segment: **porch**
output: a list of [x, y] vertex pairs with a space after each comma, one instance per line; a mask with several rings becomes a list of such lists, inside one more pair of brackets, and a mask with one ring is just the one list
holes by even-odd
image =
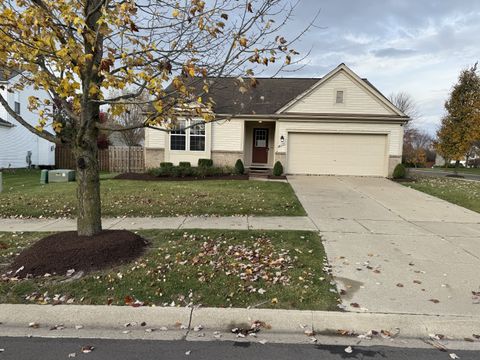
[[244, 130], [244, 163], [246, 168], [251, 171], [260, 170], [267, 170], [272, 169], [275, 161], [275, 141], [276, 121], [260, 121], [245, 121]]

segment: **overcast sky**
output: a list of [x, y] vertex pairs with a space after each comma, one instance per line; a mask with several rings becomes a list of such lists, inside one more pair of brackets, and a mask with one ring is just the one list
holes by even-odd
[[316, 23], [325, 29], [312, 29], [296, 47], [304, 52], [312, 47], [312, 52], [308, 59], [308, 64], [296, 76], [321, 77], [339, 64], [343, 62], [360, 76], [367, 78], [387, 96], [393, 92], [403, 91], [409, 93], [416, 101], [423, 117], [416, 122], [418, 126], [434, 134], [444, 111], [443, 105], [462, 68], [473, 65], [480, 57], [480, 0], [300, 0], [301, 3], [292, 22], [285, 31], [288, 35], [291, 31], [303, 28], [317, 8], [322, 10]]

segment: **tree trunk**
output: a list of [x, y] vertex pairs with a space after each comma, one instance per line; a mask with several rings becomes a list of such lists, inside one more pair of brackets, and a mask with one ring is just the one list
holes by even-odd
[[96, 234], [102, 231], [101, 217], [100, 182], [99, 177], [98, 154], [97, 140], [95, 130], [91, 130], [84, 137], [85, 140], [81, 146], [77, 146], [74, 150], [77, 166], [77, 189], [78, 211], [77, 227], [78, 235], [91, 236]]
[[455, 164], [454, 173], [456, 175], [458, 175], [458, 169], [460, 162], [459, 160], [456, 160]]

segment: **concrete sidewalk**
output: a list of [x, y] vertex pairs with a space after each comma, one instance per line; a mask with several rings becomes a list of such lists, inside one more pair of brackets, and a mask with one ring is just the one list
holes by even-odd
[[[106, 218], [102, 220], [104, 229], [122, 229], [131, 230], [154, 229], [214, 229], [237, 230], [305, 230], [314, 231], [318, 229], [308, 217], [262, 217], [244, 216], [240, 217], [236, 216], [228, 217], [191, 217], [179, 216], [181, 217], [147, 218]], [[35, 232], [40, 231], [44, 232], [55, 231], [72, 231], [76, 229], [76, 220], [72, 219], [0, 219], [0, 231], [31, 231]]]
[[[257, 339], [247, 335], [246, 341], [258, 341], [266, 338], [270, 342], [297, 343], [312, 343], [312, 335], [305, 333], [314, 329], [316, 341], [324, 344], [338, 336], [338, 330], [350, 332], [350, 336], [342, 336], [340, 341], [358, 344], [362, 337], [356, 337], [374, 330], [379, 331], [384, 330], [391, 334], [384, 339], [380, 336], [375, 336], [367, 342], [372, 345], [377, 341], [402, 344], [404, 340], [419, 339], [428, 339], [430, 334], [443, 334], [446, 341], [472, 339], [469, 345], [480, 350], [480, 342], [472, 337], [480, 328], [480, 317], [410, 315], [406, 314], [377, 314], [313, 311], [226, 308], [192, 308], [148, 307], [69, 305], [16, 305], [2, 304], [0, 308], [0, 336], [27, 336], [132, 339], [167, 340], [185, 339], [199, 340], [200, 334], [206, 340], [240, 340], [231, 332], [234, 327], [249, 329], [253, 322], [260, 321], [266, 324], [257, 335]], [[36, 323], [35, 328], [29, 327], [29, 323]], [[61, 324], [62, 329], [54, 328]]]

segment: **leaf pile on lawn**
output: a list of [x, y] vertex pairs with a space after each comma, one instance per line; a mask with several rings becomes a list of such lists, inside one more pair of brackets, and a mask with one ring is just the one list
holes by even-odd
[[[201, 235], [192, 235], [184, 234], [184, 239], [189, 242], [201, 242], [200, 251], [196, 254], [186, 251], [176, 255], [174, 260], [176, 264], [184, 265], [188, 263], [201, 269], [205, 267], [213, 270], [209, 275], [200, 270], [197, 274], [199, 282], [204, 282], [208, 281], [208, 276], [214, 276], [216, 272], [222, 272], [228, 276], [235, 276], [244, 281], [244, 291], [253, 292], [259, 291], [261, 294], [263, 289], [256, 289], [252, 283], [258, 282], [261, 278], [266, 283], [276, 284], [279, 283], [285, 285], [291, 280], [286, 271], [293, 266], [293, 260], [289, 254], [289, 250], [281, 249], [278, 253], [272, 244], [272, 240], [264, 236], [255, 238], [253, 244], [247, 244], [244, 242], [239, 244], [231, 245], [232, 239], [228, 240], [222, 236], [214, 238], [208, 237]], [[163, 252], [170, 250], [161, 248], [160, 251]], [[170, 259], [169, 253], [164, 257]]]
[[[148, 230], [138, 232], [143, 238], [148, 239], [150, 244], [143, 255], [130, 263], [99, 271], [88, 272], [77, 278], [60, 275], [44, 276], [16, 281], [0, 281], [0, 302], [17, 303], [152, 306], [183, 306], [196, 305], [222, 307], [252, 307], [321, 310], [336, 310], [339, 299], [332, 282], [326, 257], [319, 235], [314, 232], [302, 231], [251, 231], [191, 230], [187, 232], [176, 230]], [[4, 233], [2, 240], [9, 248], [0, 251], [6, 267], [20, 250], [45, 236], [41, 233], [27, 233], [15, 237], [11, 234]]]

